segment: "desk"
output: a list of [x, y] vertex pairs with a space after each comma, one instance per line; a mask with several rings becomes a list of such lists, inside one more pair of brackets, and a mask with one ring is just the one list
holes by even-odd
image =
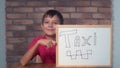
[[[56, 67], [56, 65], [54, 64], [45, 64], [35, 63], [31, 63], [33, 64], [29, 64], [25, 66], [22, 66], [19, 64], [12, 65], [14, 66], [11, 68], [69, 68], [67, 67]], [[75, 67], [78, 68], [104, 68], [102, 67]], [[113, 68], [111, 67], [104, 67], [107, 68]], [[76, 68], [74, 67], [68, 67], [71, 68]]]
[[55, 64], [45, 64], [35, 63], [31, 63], [33, 64], [29, 64], [25, 66], [20, 66], [22, 65], [18, 64], [13, 65], [13, 68], [56, 68]]

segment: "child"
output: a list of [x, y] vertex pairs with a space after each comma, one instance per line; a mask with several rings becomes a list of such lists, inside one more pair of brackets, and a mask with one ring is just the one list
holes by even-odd
[[55, 63], [56, 61], [56, 39], [55, 41], [56, 37], [56, 30], [55, 32], [56, 25], [63, 24], [63, 17], [59, 11], [55, 10], [48, 10], [44, 15], [42, 19], [42, 22], [41, 27], [44, 33], [44, 36], [39, 36], [35, 38], [34, 39], [29, 47], [28, 51], [27, 51], [20, 61], [21, 65], [24, 66], [29, 63], [29, 61], [37, 55], [39, 55], [41, 57], [42, 61], [42, 63]]

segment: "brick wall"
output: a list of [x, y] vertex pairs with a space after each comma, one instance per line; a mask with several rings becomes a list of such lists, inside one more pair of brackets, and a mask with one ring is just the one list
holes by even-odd
[[12, 68], [13, 63], [14, 64], [18, 64], [20, 59], [26, 51], [28, 46], [33, 38], [36, 36], [41, 35], [43, 35], [43, 33], [41, 30], [40, 26], [42, 15], [49, 9], [54, 9], [58, 10], [63, 14], [65, 21], [64, 23], [67, 24], [77, 24], [82, 25], [86, 24], [93, 25], [107, 25], [111, 24], [111, 20], [112, 14], [111, 15], [112, 10], [111, 5], [111, 0], [6, 0], [6, 40], [7, 44], [6, 47], [7, 53], [6, 51], [7, 58], [6, 56], [7, 66], [8, 68]]

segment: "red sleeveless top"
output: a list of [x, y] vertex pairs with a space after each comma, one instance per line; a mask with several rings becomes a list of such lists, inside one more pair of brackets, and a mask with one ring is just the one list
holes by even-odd
[[[33, 56], [34, 57], [37, 55], [41, 56], [42, 62], [45, 63], [56, 63], [56, 45], [51, 46], [53, 47], [48, 48], [44, 45], [40, 45], [40, 47], [39, 45], [35, 52]], [[30, 44], [28, 49], [30, 49], [35, 45], [38, 40], [42, 39], [46, 39], [46, 36], [39, 36], [35, 38], [34, 39], [31, 44]]]

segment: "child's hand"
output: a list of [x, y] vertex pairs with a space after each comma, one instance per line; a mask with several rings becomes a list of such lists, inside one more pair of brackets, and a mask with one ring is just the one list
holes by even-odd
[[56, 41], [44, 39], [42, 39], [40, 40], [36, 43], [47, 46], [47, 48], [52, 47], [54, 45], [56, 45]]

